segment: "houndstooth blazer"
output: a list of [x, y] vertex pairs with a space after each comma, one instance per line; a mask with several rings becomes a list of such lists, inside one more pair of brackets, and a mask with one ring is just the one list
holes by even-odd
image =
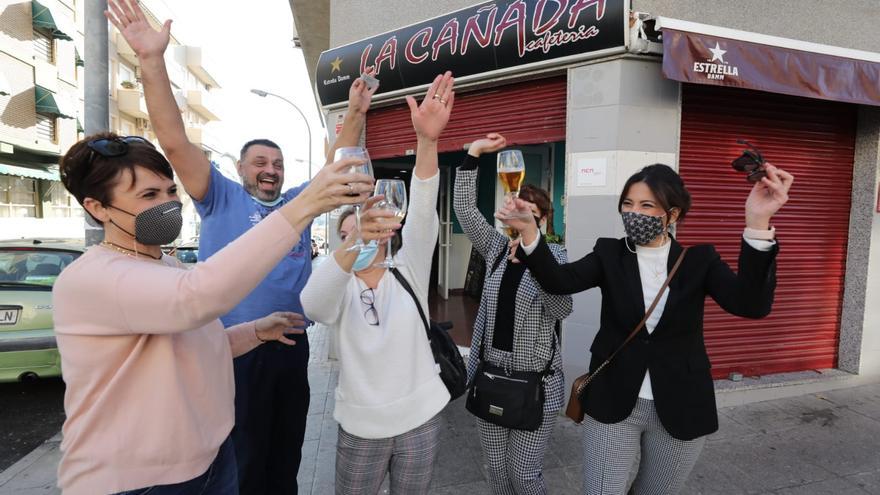
[[[572, 312], [572, 300], [570, 296], [551, 295], [543, 291], [527, 269], [523, 275], [516, 295], [513, 352], [502, 351], [491, 347], [500, 285], [507, 264], [504, 259], [492, 270], [502, 253], [508, 251], [508, 238], [490, 225], [477, 208], [477, 184], [478, 170], [467, 170], [459, 168], [456, 175], [454, 190], [454, 209], [460, 224], [474, 247], [486, 259], [486, 271], [482, 295], [474, 326], [470, 354], [467, 368], [469, 381], [473, 378], [479, 359], [480, 342], [485, 333], [484, 356], [491, 363], [519, 371], [542, 371], [551, 357], [555, 336], [556, 321], [567, 317]], [[546, 399], [545, 409], [555, 411], [562, 407], [564, 381], [560, 345], [557, 340], [552, 367], [554, 373], [547, 380], [545, 389]], [[558, 263], [567, 263], [566, 248], [555, 244], [550, 247]]]

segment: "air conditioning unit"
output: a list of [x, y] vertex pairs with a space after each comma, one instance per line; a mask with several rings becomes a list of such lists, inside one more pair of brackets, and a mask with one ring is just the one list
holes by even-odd
[[150, 128], [150, 121], [147, 119], [141, 118], [137, 118], [136, 121], [136, 126], [138, 130], [149, 130]]
[[135, 69], [135, 77], [137, 81], [137, 82], [141, 83], [142, 81], [142, 69], [140, 66], [136, 66]]

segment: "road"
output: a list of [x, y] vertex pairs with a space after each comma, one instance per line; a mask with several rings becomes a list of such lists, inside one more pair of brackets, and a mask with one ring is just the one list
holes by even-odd
[[64, 382], [59, 378], [43, 379], [28, 383], [0, 383], [0, 473], [8, 467], [58, 432], [65, 418], [63, 408]]

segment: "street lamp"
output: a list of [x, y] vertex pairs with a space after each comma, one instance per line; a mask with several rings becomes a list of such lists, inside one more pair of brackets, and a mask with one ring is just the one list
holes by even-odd
[[312, 141], [310, 125], [304, 114], [298, 106], [286, 98], [274, 93], [258, 89], [251, 89], [251, 92], [261, 97], [273, 96], [286, 102], [292, 106], [300, 115], [306, 124], [308, 136], [308, 158], [309, 166], [308, 171], [309, 180], [312, 180]]

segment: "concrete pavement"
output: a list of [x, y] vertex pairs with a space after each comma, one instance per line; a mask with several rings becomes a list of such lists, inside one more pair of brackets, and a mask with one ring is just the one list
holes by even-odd
[[[880, 494], [880, 383], [725, 408], [720, 409], [720, 431], [710, 437], [683, 493], [688, 495], [705, 494], [849, 495]], [[301, 494], [332, 495], [337, 427], [332, 418], [334, 389], [338, 375], [338, 362], [327, 360], [327, 340], [321, 328], [310, 332], [313, 352], [310, 374], [312, 392], [308, 426], [299, 476]], [[460, 399], [447, 406], [442, 415], [443, 437], [434, 475], [432, 495], [490, 494], [474, 420]], [[582, 448], [580, 427], [561, 417], [552, 436], [544, 472], [550, 494], [575, 494], [580, 492]], [[59, 493], [54, 486], [59, 452], [57, 435], [0, 474], [0, 494], [30, 495]]]

